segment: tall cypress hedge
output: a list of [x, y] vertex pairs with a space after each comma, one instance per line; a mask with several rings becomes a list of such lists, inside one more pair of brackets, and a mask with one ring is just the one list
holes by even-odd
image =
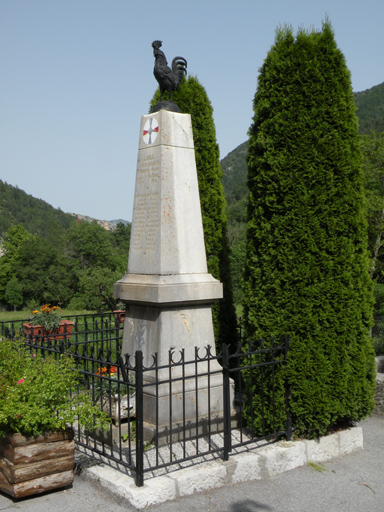
[[[291, 387], [290, 405], [297, 433], [309, 437], [319, 435], [336, 426], [359, 420], [372, 411], [375, 380], [374, 356], [369, 333], [372, 311], [372, 288], [368, 273], [367, 231], [358, 128], [349, 73], [343, 55], [336, 45], [330, 23], [326, 19], [320, 32], [299, 30], [295, 36], [290, 27], [278, 28], [274, 45], [269, 52], [260, 71], [254, 102], [254, 117], [249, 133], [248, 170], [249, 202], [248, 207], [247, 252], [244, 282], [244, 312], [247, 339], [263, 337], [269, 342], [271, 335], [281, 342], [285, 334], [290, 333], [290, 347], [288, 365], [277, 377], [277, 428], [284, 428], [284, 402], [282, 381], [286, 377]], [[248, 417], [252, 406], [249, 401], [250, 383], [247, 377]], [[258, 408], [260, 404], [256, 385], [253, 407]], [[272, 407], [270, 403], [266, 408], [267, 420], [271, 423]], [[253, 426], [261, 424], [258, 415]]]
[[[183, 79], [177, 90], [172, 95], [172, 99], [180, 109], [181, 113], [187, 113], [191, 115], [200, 198], [206, 252], [207, 258], [208, 272], [223, 283], [224, 298], [212, 306], [216, 344], [233, 342], [236, 335], [236, 317], [234, 305], [230, 271], [229, 248], [224, 190], [221, 182], [222, 174], [219, 157], [219, 149], [216, 139], [216, 132], [213, 117], [213, 109], [207, 94], [205, 90], [196, 77], [190, 76], [186, 79]], [[152, 100], [151, 105], [155, 104], [159, 98], [159, 89]], [[162, 99], [169, 99], [166, 92]]]

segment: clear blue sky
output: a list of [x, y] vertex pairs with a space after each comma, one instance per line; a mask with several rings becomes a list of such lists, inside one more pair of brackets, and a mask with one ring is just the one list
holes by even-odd
[[274, 41], [276, 26], [289, 23], [293, 28], [320, 28], [327, 14], [334, 29], [337, 44], [344, 54], [352, 76], [353, 91], [362, 91], [384, 81], [384, 0], [236, 0], [194, 0], [190, 1], [160, 0], [0, 0], [0, 179], [67, 212], [75, 212], [101, 219], [111, 220], [121, 218], [131, 221], [132, 213], [140, 117], [148, 112], [149, 102], [158, 85], [153, 76], [152, 40], [163, 39], [163, 49], [169, 62], [178, 54], [188, 59], [188, 73], [197, 76], [205, 88], [212, 103], [221, 159], [245, 140], [252, 117], [252, 103], [256, 88], [258, 71]]

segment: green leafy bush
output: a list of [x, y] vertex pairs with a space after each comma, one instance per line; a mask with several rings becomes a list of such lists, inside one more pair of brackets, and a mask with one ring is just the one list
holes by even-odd
[[70, 390], [79, 385], [79, 375], [75, 368], [73, 359], [68, 354], [60, 355], [56, 361], [51, 355], [44, 358], [40, 355], [32, 353], [19, 341], [2, 340], [0, 344], [0, 437], [9, 433], [20, 433], [26, 436], [36, 436], [46, 432], [63, 430], [76, 421], [89, 429], [98, 428], [106, 429], [111, 420], [92, 401], [91, 397], [86, 391], [71, 394]]

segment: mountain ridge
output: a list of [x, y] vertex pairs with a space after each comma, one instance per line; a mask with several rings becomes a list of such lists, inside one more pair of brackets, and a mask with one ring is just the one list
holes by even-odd
[[16, 186], [10, 185], [0, 179], [0, 238], [2, 238], [10, 226], [17, 224], [21, 225], [32, 234], [45, 238], [48, 236], [50, 230], [56, 226], [60, 226], [65, 229], [69, 229], [72, 223], [77, 220], [89, 222], [94, 221], [108, 230], [113, 230], [119, 222], [125, 224], [130, 224], [130, 222], [120, 219], [110, 221], [97, 219], [84, 215], [68, 212], [64, 212], [59, 208], [55, 208], [47, 202], [33, 196]]

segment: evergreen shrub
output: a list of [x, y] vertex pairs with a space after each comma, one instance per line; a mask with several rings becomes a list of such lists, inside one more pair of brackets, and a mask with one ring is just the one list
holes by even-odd
[[[283, 341], [284, 334], [290, 334], [290, 348], [286, 370], [274, 376], [279, 385], [276, 407], [276, 428], [284, 428], [285, 415], [282, 380], [287, 379], [291, 389], [290, 405], [297, 434], [309, 437], [324, 434], [327, 430], [359, 420], [372, 412], [375, 381], [374, 354], [369, 332], [372, 321], [372, 285], [368, 274], [367, 233], [360, 146], [350, 76], [343, 54], [337, 47], [330, 23], [326, 19], [320, 32], [299, 30], [295, 36], [290, 27], [278, 28], [274, 45], [269, 52], [260, 71], [254, 102], [254, 118], [249, 132], [248, 171], [249, 202], [248, 207], [247, 250], [244, 284], [244, 313], [247, 339], [275, 336], [276, 342]], [[252, 406], [261, 415], [260, 407], [248, 400], [246, 413], [249, 419]], [[263, 405], [271, 418], [273, 405], [269, 402]], [[250, 397], [250, 379], [246, 377], [247, 393]], [[266, 429], [272, 430], [272, 424], [267, 418]], [[257, 395], [257, 382], [253, 391]]]

